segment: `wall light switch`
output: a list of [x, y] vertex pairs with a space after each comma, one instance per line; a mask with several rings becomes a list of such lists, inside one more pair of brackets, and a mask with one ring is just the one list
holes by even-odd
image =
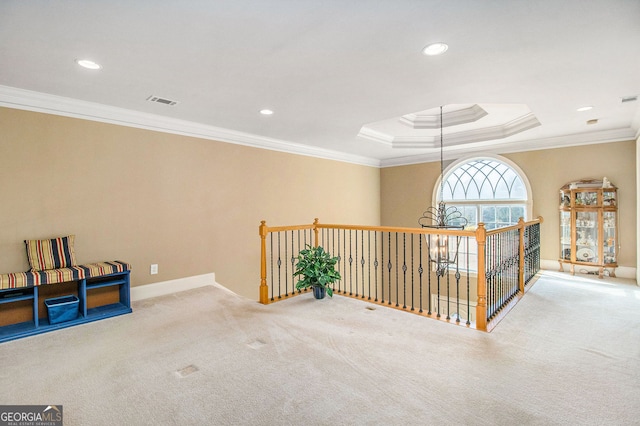
[[158, 264], [151, 264], [150, 269], [150, 274], [158, 274]]

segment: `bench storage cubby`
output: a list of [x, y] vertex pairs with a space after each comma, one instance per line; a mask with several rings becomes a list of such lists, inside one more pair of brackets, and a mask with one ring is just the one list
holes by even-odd
[[68, 295], [60, 297], [46, 299], [45, 304], [47, 308], [49, 324], [54, 324], [77, 319], [79, 312], [79, 299], [74, 295]]
[[[0, 275], [0, 342], [11, 340], [132, 312], [130, 301], [130, 264], [119, 261], [114, 261], [75, 266], [61, 269]], [[45, 301], [69, 295], [76, 297], [78, 313], [76, 318], [60, 322], [51, 322]]]

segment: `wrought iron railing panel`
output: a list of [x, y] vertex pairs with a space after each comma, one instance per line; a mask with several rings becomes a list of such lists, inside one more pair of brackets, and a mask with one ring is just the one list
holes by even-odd
[[525, 227], [524, 240], [524, 279], [525, 285], [529, 284], [534, 276], [540, 269], [540, 223], [535, 223]]
[[487, 319], [491, 319], [509, 302], [519, 293], [519, 267], [520, 261], [519, 238], [519, 229], [510, 229], [508, 231], [487, 235], [486, 248], [486, 274], [487, 308]]
[[270, 232], [268, 238], [268, 256], [267, 271], [270, 300], [273, 301], [301, 292], [294, 289], [298, 278], [293, 276], [295, 269], [295, 263], [298, 253], [308, 245], [313, 245], [313, 233], [312, 229], [296, 229], [294, 230], [282, 230]]
[[[462, 320], [470, 324], [469, 289], [469, 270], [459, 271], [456, 265], [452, 265], [449, 274], [440, 277], [430, 270], [424, 234], [417, 233], [381, 231], [367, 229], [351, 229], [324, 227], [320, 231], [319, 244], [339, 258], [336, 267], [342, 278], [332, 287], [335, 293], [367, 300], [401, 309], [451, 319], [452, 311], [458, 312], [461, 304], [466, 306], [467, 317], [455, 317], [456, 322]], [[431, 294], [436, 296], [437, 305], [433, 306]], [[446, 297], [446, 306], [441, 306], [441, 300]]]
[[[297, 254], [308, 245], [320, 245], [338, 260], [336, 267], [342, 278], [332, 285], [334, 293], [430, 317], [486, 330], [488, 322], [495, 318], [515, 296], [524, 292], [524, 280], [529, 283], [540, 267], [540, 218], [536, 221], [486, 232], [481, 223], [476, 230], [437, 230], [414, 228], [373, 227], [318, 224], [283, 227], [269, 227], [263, 222], [259, 230], [262, 240], [260, 302], [269, 303], [301, 293], [294, 287], [300, 278], [294, 275]], [[456, 262], [449, 265], [444, 273], [436, 273], [436, 269], [429, 259], [428, 236], [438, 232], [446, 234], [455, 244], [467, 247], [477, 244], [478, 252], [473, 254], [474, 261], [470, 261], [469, 250], [464, 250]], [[474, 274], [482, 269], [483, 274]]]

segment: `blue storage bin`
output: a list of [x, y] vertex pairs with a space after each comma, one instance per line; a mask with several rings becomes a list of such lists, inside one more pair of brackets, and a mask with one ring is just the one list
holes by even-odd
[[77, 319], [79, 315], [79, 299], [74, 295], [68, 295], [55, 298], [47, 299], [44, 302], [48, 311], [49, 323], [54, 324]]

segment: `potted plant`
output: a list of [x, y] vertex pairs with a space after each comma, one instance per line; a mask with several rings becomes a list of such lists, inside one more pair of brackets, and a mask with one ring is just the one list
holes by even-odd
[[332, 257], [322, 246], [314, 247], [307, 245], [308, 248], [302, 249], [297, 257], [296, 269], [293, 275], [301, 277], [296, 284], [296, 289], [300, 290], [309, 288], [313, 288], [315, 299], [324, 299], [325, 293], [332, 297], [333, 291], [329, 285], [340, 279], [342, 275], [334, 268], [338, 261], [338, 257]]

